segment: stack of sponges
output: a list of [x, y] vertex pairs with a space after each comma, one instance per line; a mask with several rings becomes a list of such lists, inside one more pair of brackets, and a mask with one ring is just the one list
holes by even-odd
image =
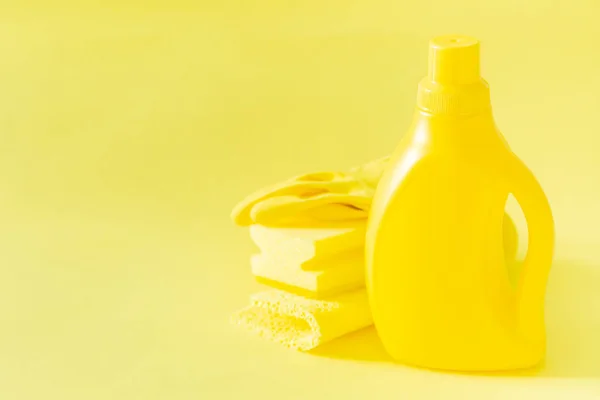
[[311, 297], [324, 297], [359, 288], [364, 286], [364, 242], [365, 228], [362, 224], [354, 227], [321, 229], [297, 228], [270, 228], [254, 224], [250, 229], [250, 236], [261, 252], [251, 257], [252, 273], [260, 282]]
[[259, 293], [251, 296], [251, 304], [234, 316], [234, 321], [264, 337], [295, 349], [309, 350], [327, 341], [372, 324], [371, 317], [364, 288], [364, 244], [365, 222], [351, 226], [330, 228], [277, 228], [254, 225], [250, 227], [250, 236], [261, 252], [251, 257], [252, 274], [261, 282], [277, 289]]
[[261, 252], [251, 257], [252, 273], [258, 280], [273, 288], [250, 296], [250, 305], [233, 315], [233, 322], [264, 337], [294, 349], [309, 350], [323, 343], [372, 324], [364, 283], [364, 251], [366, 223], [373, 194], [388, 158], [384, 157], [353, 169], [348, 172], [319, 172], [301, 175], [255, 192], [238, 204], [232, 212], [232, 218], [237, 225], [250, 227], [250, 236]]

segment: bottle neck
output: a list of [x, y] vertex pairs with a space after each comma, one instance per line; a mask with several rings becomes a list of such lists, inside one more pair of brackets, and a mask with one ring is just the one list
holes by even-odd
[[453, 85], [441, 84], [426, 78], [420, 81], [417, 98], [417, 105], [418, 109], [431, 114], [436, 115], [436, 114], [457, 116], [466, 116], [484, 113], [491, 108], [489, 85], [482, 79], [470, 84]]

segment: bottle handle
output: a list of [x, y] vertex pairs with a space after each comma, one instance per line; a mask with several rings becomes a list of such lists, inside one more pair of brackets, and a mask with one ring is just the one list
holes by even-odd
[[529, 234], [528, 249], [517, 284], [517, 297], [518, 321], [521, 333], [527, 338], [532, 338], [531, 343], [535, 343], [535, 338], [544, 337], [544, 306], [546, 285], [553, 258], [555, 238], [554, 222], [549, 202], [540, 185], [533, 174], [516, 156], [512, 168], [510, 189], [521, 208], [526, 220]]

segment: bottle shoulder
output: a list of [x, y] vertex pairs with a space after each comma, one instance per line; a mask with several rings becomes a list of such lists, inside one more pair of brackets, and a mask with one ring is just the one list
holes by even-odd
[[410, 186], [420, 186], [419, 182], [435, 180], [440, 180], [461, 188], [467, 187], [471, 184], [480, 187], [487, 185], [496, 188], [500, 186], [509, 186], [511, 180], [518, 178], [522, 164], [516, 155], [507, 148], [500, 148], [494, 152], [481, 152], [471, 149], [449, 148], [437, 148], [429, 143], [417, 144], [403, 145], [391, 158], [388, 166], [380, 181], [374, 201], [374, 207], [380, 206], [388, 199]]

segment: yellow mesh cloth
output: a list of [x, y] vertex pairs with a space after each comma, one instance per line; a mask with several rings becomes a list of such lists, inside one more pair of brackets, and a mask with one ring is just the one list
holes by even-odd
[[313, 299], [275, 289], [257, 293], [251, 296], [250, 305], [236, 313], [232, 317], [232, 322], [268, 340], [279, 343], [289, 348], [304, 351], [310, 350], [324, 343], [373, 324], [368, 304], [366, 292], [364, 288], [325, 299]]

